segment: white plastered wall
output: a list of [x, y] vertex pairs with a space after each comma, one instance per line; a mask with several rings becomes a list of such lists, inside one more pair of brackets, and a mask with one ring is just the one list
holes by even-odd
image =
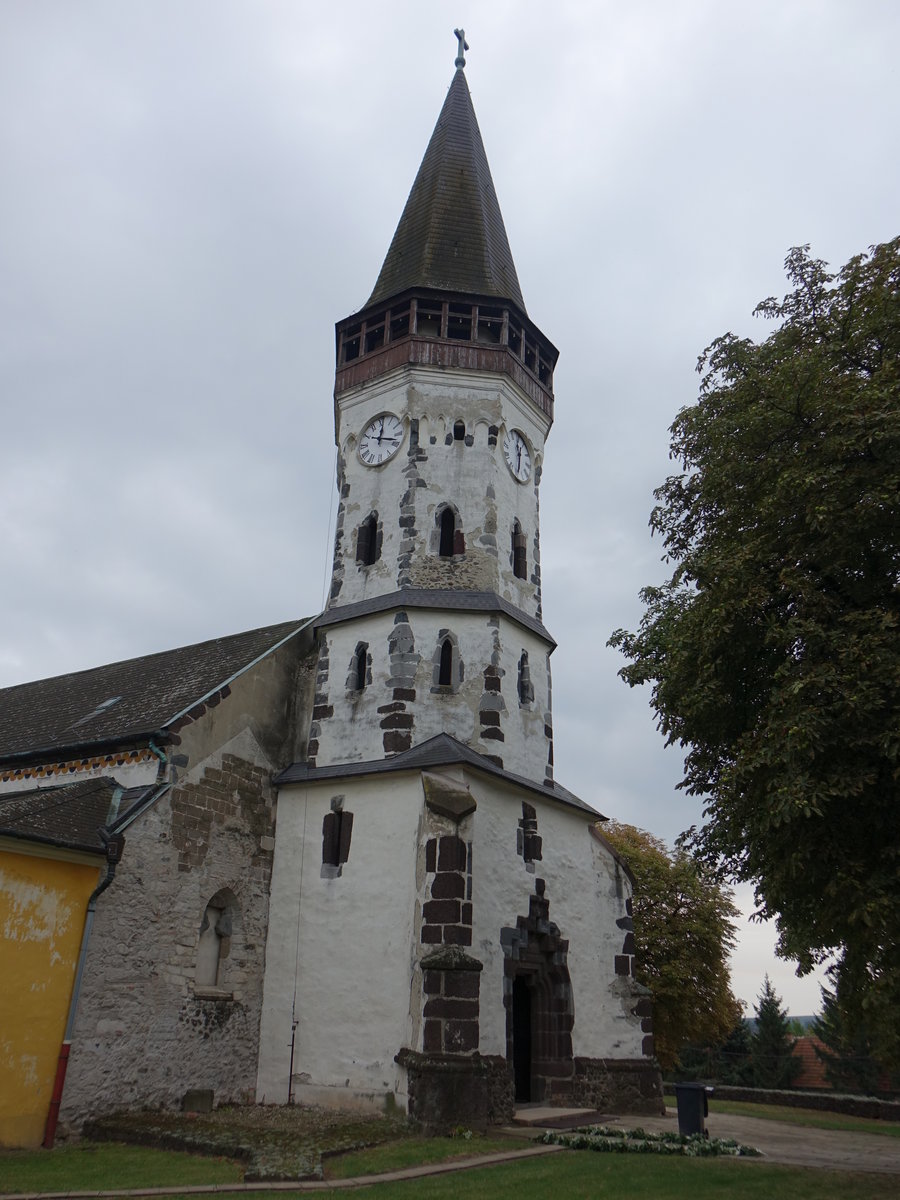
[[[479, 612], [408, 609], [407, 616], [419, 659], [414, 682], [416, 700], [407, 702], [404, 710], [413, 715], [412, 744], [416, 745], [444, 731], [483, 753], [499, 755], [508, 769], [542, 783], [550, 746], [544, 730], [550, 710], [550, 687], [547, 643], [508, 617]], [[329, 662], [328, 701], [334, 715], [320, 721], [317, 765], [382, 759], [385, 755], [382, 723], [392, 699], [389, 643], [395, 632], [395, 612], [390, 611], [328, 628]], [[499, 721], [505, 740], [481, 739], [479, 714], [485, 693], [482, 671], [499, 651], [503, 708]], [[434, 691], [434, 657], [444, 630], [454, 634], [464, 677], [449, 691]], [[356, 648], [361, 641], [368, 643], [372, 680], [362, 692], [346, 688]], [[527, 651], [534, 700], [522, 706], [518, 699], [518, 664], [523, 651]]]
[[[610, 853], [590, 834], [591, 815], [548, 801], [533, 793], [474, 775], [469, 782], [477, 803], [473, 873], [473, 953], [482, 961], [480, 1047], [482, 1053], [506, 1055], [506, 1012], [503, 1006], [504, 956], [499, 937], [502, 927], [515, 927], [517, 916], [527, 917], [536, 878], [545, 880], [550, 920], [559, 927], [561, 936], [569, 942], [568, 963], [574, 1002], [573, 1054], [595, 1058], [640, 1058], [642, 1036], [640, 1020], [631, 1014], [635, 1000], [630, 979], [614, 975], [614, 958], [621, 950], [625, 932], [615, 923], [624, 916], [631, 887]], [[538, 833], [542, 839], [542, 856], [531, 873], [516, 849], [516, 834], [524, 800], [537, 810]]]
[[[421, 1048], [419, 959], [431, 948], [418, 945], [427, 838], [454, 831], [452, 823], [425, 813], [421, 775], [401, 772], [283, 787], [279, 797], [256, 1098], [261, 1102], [284, 1103], [288, 1099], [292, 1017], [297, 1020], [294, 1050], [294, 1099], [345, 1105], [362, 1100], [377, 1103], [388, 1094], [405, 1106], [405, 1074], [392, 1060], [400, 1047]], [[481, 961], [480, 1052], [506, 1057], [506, 1010], [503, 1003], [504, 957], [500, 932], [527, 914], [537, 878], [545, 880], [550, 919], [569, 943], [568, 962], [574, 1001], [573, 1054], [593, 1058], [640, 1058], [642, 1035], [631, 980], [614, 975], [614, 961], [625, 935], [620, 924], [631, 889], [610, 853], [589, 833], [590, 815], [547, 801], [533, 791], [457, 767], [434, 769], [468, 787], [478, 804], [460, 834], [473, 842], [473, 954]], [[354, 817], [349, 861], [338, 878], [322, 878], [322, 825], [334, 795]], [[543, 857], [530, 872], [517, 850], [517, 831], [524, 801], [536, 807]]]
[[[271, 893], [257, 1093], [259, 1102], [282, 1103], [288, 1100], [292, 1018], [297, 1021], [294, 1048], [295, 1100], [347, 1104], [360, 1096], [381, 1097], [389, 1093], [405, 1108], [405, 1075], [392, 1059], [410, 1037], [410, 983], [413, 965], [416, 900], [415, 864], [422, 795], [421, 777], [416, 773], [328, 781], [284, 787], [279, 794], [275, 854]], [[338, 878], [322, 878], [322, 828], [333, 797], [342, 794], [344, 810], [354, 814], [349, 859]]]
[[[531, 581], [539, 522], [539, 479], [549, 421], [505, 375], [409, 366], [341, 395], [338, 407], [338, 444], [344, 466], [343, 535], [340, 560], [344, 580], [334, 604], [344, 605], [393, 591], [400, 585], [399, 562], [408, 549], [408, 526], [400, 524], [402, 499], [411, 488], [416, 535], [408, 585], [416, 587], [460, 587], [494, 591], [532, 616], [537, 615], [537, 590]], [[356, 454], [360, 435], [374, 417], [390, 411], [403, 420], [405, 440], [393, 458], [378, 467], [365, 466]], [[466, 555], [451, 563], [438, 559], [432, 545], [438, 509], [448, 502], [457, 509], [466, 540]], [[530, 479], [517, 483], [505, 465], [502, 439], [511, 427], [523, 432], [531, 450], [533, 463]], [[383, 528], [380, 561], [364, 569], [356, 563], [356, 529], [376, 509]], [[513, 520], [518, 519], [527, 541], [528, 580], [512, 575], [511, 538]], [[417, 418], [420, 460], [414, 464], [419, 487], [409, 478], [410, 421]], [[474, 443], [446, 439], [459, 419]], [[489, 445], [489, 427], [497, 427], [496, 445]]]

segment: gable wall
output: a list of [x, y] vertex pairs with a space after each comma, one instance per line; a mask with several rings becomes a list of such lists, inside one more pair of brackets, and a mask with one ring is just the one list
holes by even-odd
[[[274, 829], [274, 793], [269, 779], [293, 754], [310, 680], [308, 665], [290, 643], [232, 683], [229, 694], [180, 726], [178, 744], [167, 747], [172, 790], [125, 829], [126, 847], [115, 881], [100, 899], [87, 962], [61, 1116], [75, 1125], [92, 1114], [124, 1107], [179, 1106], [188, 1089], [212, 1089], [216, 1102], [253, 1099]], [[222, 970], [217, 989], [198, 985], [198, 947], [207, 904], [226, 888], [232, 931], [221, 943]]]

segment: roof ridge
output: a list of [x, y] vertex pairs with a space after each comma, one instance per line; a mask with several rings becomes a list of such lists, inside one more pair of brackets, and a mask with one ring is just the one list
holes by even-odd
[[0, 696], [7, 693], [60, 679], [77, 677], [112, 668], [145, 661], [169, 654], [182, 653], [189, 650], [195, 650], [217, 643], [231, 642], [239, 638], [263, 633], [267, 630], [287, 628], [295, 624], [298, 631], [311, 618], [299, 618], [296, 622], [292, 620], [244, 630], [234, 634], [222, 635], [143, 654], [98, 664], [94, 666], [30, 680], [0, 688]]

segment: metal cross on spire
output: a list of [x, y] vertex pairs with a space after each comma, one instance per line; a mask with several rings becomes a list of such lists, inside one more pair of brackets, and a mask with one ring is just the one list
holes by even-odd
[[468, 50], [469, 46], [465, 39], [465, 30], [460, 28], [454, 30], [454, 34], [458, 40], [458, 47], [457, 56], [455, 60], [455, 67], [460, 68], [465, 68], [465, 61], [464, 52]]

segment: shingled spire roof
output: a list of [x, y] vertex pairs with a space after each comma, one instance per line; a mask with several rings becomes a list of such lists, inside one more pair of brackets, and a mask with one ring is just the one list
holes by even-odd
[[412, 288], [427, 288], [504, 299], [524, 310], [524, 302], [464, 71], [457, 69], [367, 308]]

